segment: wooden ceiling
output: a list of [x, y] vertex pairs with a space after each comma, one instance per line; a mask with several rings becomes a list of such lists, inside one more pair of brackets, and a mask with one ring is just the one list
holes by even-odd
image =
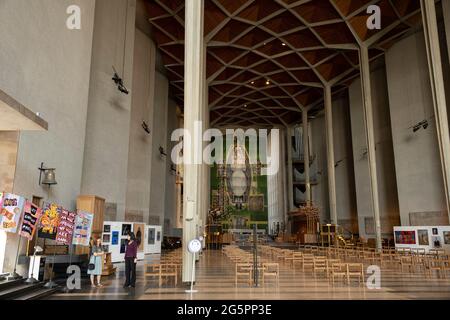
[[[377, 58], [396, 41], [421, 23], [420, 1], [414, 0], [205, 0], [205, 37], [207, 44], [207, 72], [211, 123], [215, 126], [258, 126], [291, 125], [301, 122], [301, 110], [305, 108], [316, 111], [322, 107], [324, 83], [333, 83], [333, 93], [342, 91], [359, 73], [358, 43], [370, 44], [371, 59]], [[184, 0], [146, 0], [148, 17], [152, 27], [152, 35], [160, 50], [171, 85], [171, 92], [182, 104], [184, 83]], [[382, 30], [367, 30], [366, 23], [368, 18], [367, 7], [372, 4], [380, 5], [382, 17]]]

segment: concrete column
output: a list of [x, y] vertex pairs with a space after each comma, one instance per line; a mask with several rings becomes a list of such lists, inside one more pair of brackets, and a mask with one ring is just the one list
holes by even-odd
[[205, 74], [204, 61], [205, 57], [204, 52], [204, 26], [203, 22], [204, 16], [204, 1], [194, 0], [186, 0], [185, 5], [185, 92], [184, 128], [191, 135], [191, 142], [184, 138], [184, 179], [183, 234], [183, 263], [182, 282], [190, 282], [192, 278], [192, 265], [194, 256], [187, 251], [187, 243], [197, 236], [197, 226], [199, 218], [199, 210], [201, 210], [201, 177], [202, 167], [201, 163], [202, 145], [201, 141], [195, 141], [195, 135], [201, 134], [202, 126], [195, 122], [202, 121], [204, 113], [204, 88]]
[[374, 126], [372, 102], [370, 70], [370, 64], [368, 48], [363, 45], [360, 49], [361, 81], [362, 80], [363, 106], [368, 152], [369, 170], [372, 199], [372, 204], [374, 220], [377, 248], [382, 250], [381, 226], [379, 205], [378, 182], [377, 176], [375, 139], [374, 132]]
[[331, 86], [326, 85], [324, 89], [325, 109], [326, 134], [327, 154], [328, 181], [329, 189], [329, 195], [330, 215], [331, 223], [337, 225], [338, 221], [336, 201], [336, 189], [335, 166], [334, 148], [333, 131], [332, 98]]
[[[445, 27], [448, 52], [450, 52], [450, 0], [442, 0], [443, 16]], [[450, 59], [450, 54], [449, 57]]]
[[292, 129], [288, 126], [286, 129], [286, 138], [287, 160], [287, 171], [286, 169], [287, 178], [288, 209], [290, 211], [294, 209], [294, 204], [293, 183], [293, 173], [292, 152]]
[[450, 141], [445, 92], [444, 81], [442, 66], [442, 59], [440, 50], [439, 37], [435, 5], [434, 1], [427, 1], [421, 0], [421, 4], [425, 39], [430, 74], [430, 78], [437, 129], [437, 134], [440, 152], [445, 192], [447, 208], [450, 221], [450, 145]]
[[310, 164], [309, 159], [310, 161], [309, 142], [309, 137], [308, 114], [308, 110], [304, 109], [302, 113], [303, 138], [303, 152], [305, 161], [304, 162], [305, 181], [306, 189], [306, 199], [309, 203], [311, 200], [311, 196], [310, 173]]

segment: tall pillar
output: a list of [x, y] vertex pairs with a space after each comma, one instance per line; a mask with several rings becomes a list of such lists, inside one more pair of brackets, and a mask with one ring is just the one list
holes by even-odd
[[303, 137], [303, 143], [304, 165], [305, 178], [306, 192], [306, 199], [309, 204], [311, 200], [311, 196], [310, 173], [310, 163], [309, 140], [308, 117], [308, 110], [303, 108], [302, 115]]
[[286, 178], [287, 186], [287, 211], [285, 217], [285, 230], [288, 235], [290, 235], [292, 230], [291, 223], [289, 219], [288, 212], [289, 212], [295, 209], [294, 202], [293, 169], [293, 164], [292, 159], [293, 155], [292, 148], [292, 132], [290, 127], [286, 127], [286, 147], [287, 161], [286, 174], [287, 180]]
[[[450, 52], [450, 0], [442, 0], [443, 16], [443, 18], [445, 26], [446, 36], [446, 40], [447, 44], [448, 52]], [[449, 57], [450, 59], [450, 54]]]
[[324, 89], [325, 94], [325, 110], [326, 132], [327, 156], [328, 178], [329, 195], [330, 215], [331, 223], [337, 225], [338, 223], [336, 193], [335, 163], [334, 150], [333, 128], [332, 105], [332, 97], [331, 86], [326, 85]]
[[287, 160], [287, 168], [286, 172], [287, 176], [288, 198], [288, 210], [290, 211], [294, 209], [294, 203], [293, 182], [293, 169], [292, 156], [293, 158], [292, 149], [292, 130], [289, 126], [286, 129], [286, 138]]
[[442, 59], [440, 51], [438, 28], [436, 14], [436, 10], [434, 1], [427, 1], [421, 0], [421, 4], [425, 38], [427, 53], [430, 75], [430, 80], [432, 92], [437, 131], [441, 160], [444, 184], [447, 209], [450, 221], [450, 146], [450, 141], [448, 121], [446, 105], [446, 101], [442, 63]]
[[379, 204], [379, 202], [377, 172], [376, 161], [376, 154], [374, 130], [373, 111], [371, 91], [370, 62], [368, 48], [363, 45], [360, 49], [361, 78], [362, 82], [363, 104], [364, 118], [365, 124], [368, 153], [369, 170], [373, 212], [376, 238], [377, 248], [382, 250], [381, 226]]
[[202, 143], [196, 140], [196, 134], [201, 134], [201, 129], [196, 122], [203, 120], [204, 110], [204, 88], [205, 74], [204, 61], [205, 57], [204, 52], [204, 26], [203, 22], [204, 16], [204, 1], [194, 0], [185, 0], [185, 79], [184, 98], [185, 102], [184, 119], [184, 129], [191, 135], [191, 141], [184, 140], [184, 183], [183, 216], [183, 259], [182, 282], [188, 282], [192, 280], [192, 267], [194, 256], [187, 251], [187, 244], [197, 236], [198, 228], [199, 213], [202, 201], [201, 194], [201, 189], [202, 165], [199, 163], [201, 159]]

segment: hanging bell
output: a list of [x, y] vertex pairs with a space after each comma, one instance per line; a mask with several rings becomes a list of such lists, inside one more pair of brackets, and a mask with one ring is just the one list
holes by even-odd
[[48, 169], [44, 170], [44, 176], [42, 182], [42, 184], [49, 185], [55, 185], [57, 184], [55, 176], [55, 169]]

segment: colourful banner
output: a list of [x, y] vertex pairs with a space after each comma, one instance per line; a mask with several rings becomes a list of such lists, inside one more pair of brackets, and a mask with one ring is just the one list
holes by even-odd
[[75, 219], [75, 225], [72, 244], [76, 245], [85, 246], [89, 246], [90, 239], [91, 235], [93, 220], [94, 216], [92, 214], [84, 212], [79, 212]]
[[61, 207], [55, 204], [50, 204], [46, 203], [44, 207], [44, 211], [39, 224], [38, 233], [38, 237], [46, 239], [56, 240], [61, 211]]
[[62, 209], [62, 211], [60, 215], [60, 220], [57, 233], [56, 240], [59, 244], [67, 245], [71, 244], [73, 234], [76, 215], [77, 214], [73, 212], [69, 212], [67, 209]]
[[32, 240], [39, 220], [42, 214], [42, 209], [33, 204], [29, 201], [25, 202], [22, 224], [20, 230], [20, 236], [27, 238], [30, 242]]
[[21, 217], [23, 212], [25, 201], [23, 197], [17, 195], [6, 193], [3, 197], [3, 203], [1, 209], [1, 215], [0, 228], [7, 232], [16, 233], [19, 227]]

